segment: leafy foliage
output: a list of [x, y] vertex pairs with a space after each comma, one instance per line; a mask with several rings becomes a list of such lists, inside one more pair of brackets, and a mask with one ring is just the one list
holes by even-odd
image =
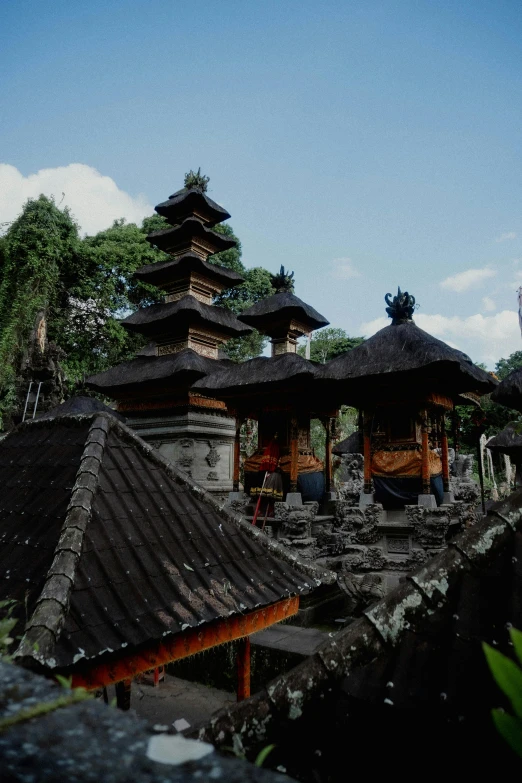
[[51, 198], [41, 196], [27, 202], [21, 215], [10, 227], [2, 241], [3, 269], [0, 291], [0, 425], [15, 401], [15, 381], [37, 314], [40, 310], [48, 310], [51, 320], [60, 309], [67, 282], [61, 287], [59, 283], [62, 270], [73, 270], [78, 266], [79, 250], [78, 228], [67, 209], [60, 210]]
[[[515, 716], [510, 715], [502, 710], [493, 708], [492, 713], [493, 720], [498, 731], [518, 755], [522, 758], [522, 670], [519, 665], [490, 646], [484, 643], [483, 648], [490, 670], [497, 684], [511, 703]], [[518, 661], [522, 665], [522, 632], [512, 628], [510, 632], [511, 639]]]
[[522, 351], [516, 351], [510, 355], [507, 359], [501, 358], [497, 363], [495, 369], [495, 373], [500, 380], [504, 380], [512, 371], [522, 368]]
[[196, 189], [202, 192], [206, 192], [210, 178], [207, 176], [201, 174], [201, 170], [199, 167], [197, 173], [192, 170], [185, 174], [184, 183], [185, 188], [190, 189]]
[[[317, 331], [312, 334], [310, 346], [310, 359], [317, 362], [324, 363], [347, 351], [352, 349], [365, 341], [363, 337], [349, 337], [345, 330], [340, 328], [328, 327]], [[305, 346], [300, 346], [298, 350], [299, 355], [304, 357], [306, 352]]]

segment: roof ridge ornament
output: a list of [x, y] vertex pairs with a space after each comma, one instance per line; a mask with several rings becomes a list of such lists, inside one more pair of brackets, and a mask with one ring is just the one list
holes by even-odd
[[275, 289], [276, 293], [285, 293], [283, 292], [293, 293], [294, 289], [294, 272], [285, 272], [284, 266], [282, 264], [279, 273], [275, 275], [270, 275], [270, 281], [273, 288]]
[[192, 170], [185, 174], [184, 181], [184, 187], [188, 190], [197, 190], [204, 194], [207, 190], [208, 184], [211, 179], [207, 176], [201, 174], [201, 168], [199, 167], [196, 173]]
[[392, 325], [396, 325], [409, 322], [413, 323], [412, 315], [416, 307], [415, 297], [407, 292], [402, 292], [399, 286], [397, 295], [392, 298], [391, 293], [387, 293], [384, 298], [387, 305], [386, 311], [389, 317], [392, 318]]

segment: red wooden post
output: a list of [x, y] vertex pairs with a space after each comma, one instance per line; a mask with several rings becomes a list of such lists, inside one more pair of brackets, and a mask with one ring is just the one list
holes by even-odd
[[428, 416], [424, 411], [422, 421], [422, 441], [421, 464], [422, 488], [422, 494], [427, 495], [431, 494], [430, 477], [429, 454]]
[[449, 464], [448, 451], [448, 439], [445, 424], [445, 414], [441, 413], [441, 452], [442, 466], [443, 486], [444, 492], [450, 492]]
[[237, 701], [239, 702], [250, 697], [250, 637], [246, 636], [239, 640], [237, 659]]

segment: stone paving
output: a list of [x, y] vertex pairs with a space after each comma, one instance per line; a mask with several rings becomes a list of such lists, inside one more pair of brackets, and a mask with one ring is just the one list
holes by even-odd
[[172, 727], [175, 721], [183, 719], [192, 727], [208, 720], [213, 713], [225, 706], [235, 702], [235, 694], [187, 681], [165, 674], [165, 679], [156, 687], [142, 682], [134, 682], [132, 686], [131, 709], [136, 711], [138, 716], [148, 721], [150, 725], [160, 724]]

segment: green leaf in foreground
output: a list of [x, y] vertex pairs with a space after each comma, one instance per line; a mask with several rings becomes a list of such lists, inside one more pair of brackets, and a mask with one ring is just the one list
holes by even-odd
[[496, 682], [503, 692], [509, 699], [517, 716], [522, 718], [522, 671], [513, 661], [485, 643], [483, 643], [483, 649], [490, 669]]
[[254, 765], [258, 767], [261, 767], [268, 756], [276, 746], [275, 744], [270, 744], [261, 750], [257, 756], [255, 760]]
[[504, 739], [519, 756], [522, 757], [522, 720], [512, 716], [499, 709], [493, 709], [492, 714], [493, 720], [498, 731]]

